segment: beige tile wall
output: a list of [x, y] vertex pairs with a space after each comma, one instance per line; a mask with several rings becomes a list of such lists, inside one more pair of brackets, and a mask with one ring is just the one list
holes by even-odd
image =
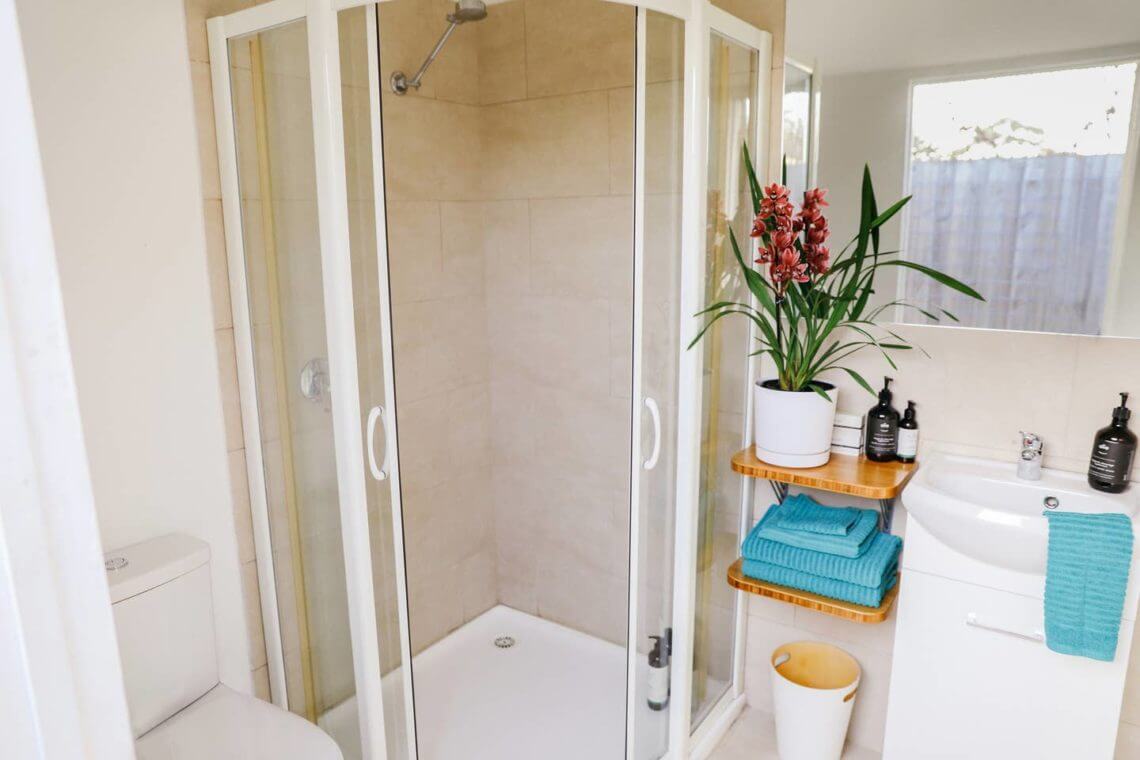
[[497, 572], [500, 602], [615, 642], [625, 641], [627, 582], [630, 342], [632, 313], [632, 89], [634, 69], [634, 14], [629, 8], [586, 0], [518, 0], [491, 8], [492, 16], [479, 28], [482, 156], [481, 177], [485, 200], [488, 319]]
[[[416, 653], [497, 603], [491, 471], [490, 428], [491, 394], [482, 242], [484, 226], [479, 182], [481, 145], [476, 26], [459, 27], [423, 81], [423, 87], [398, 97], [385, 86], [382, 95], [389, 250], [400, 454], [412, 648]], [[442, 31], [452, 4], [436, 0], [396, 0], [380, 5], [382, 82], [396, 69], [413, 74]]]
[[238, 535], [239, 557], [242, 564], [242, 582], [250, 639], [249, 644], [255, 694], [263, 699], [269, 700], [269, 686], [266, 654], [261, 617], [256, 560], [253, 544], [249, 494], [237, 382], [233, 329], [230, 305], [225, 240], [222, 222], [221, 195], [213, 110], [210, 66], [205, 23], [206, 18], [257, 4], [249, 0], [185, 0], [190, 63], [201, 164], [208, 259], [225, 422], [230, 475]]

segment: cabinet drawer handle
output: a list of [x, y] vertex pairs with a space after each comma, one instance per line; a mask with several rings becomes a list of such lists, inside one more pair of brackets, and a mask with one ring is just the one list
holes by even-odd
[[971, 612], [966, 615], [965, 621], [966, 625], [973, 627], [1014, 637], [1036, 643], [1044, 643], [1045, 639], [1044, 633], [1040, 631], [1035, 631], [1031, 633], [1025, 633], [991, 625], [981, 622], [976, 613]]

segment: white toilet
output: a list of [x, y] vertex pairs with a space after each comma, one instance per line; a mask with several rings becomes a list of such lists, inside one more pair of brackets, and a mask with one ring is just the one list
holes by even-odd
[[210, 578], [210, 550], [208, 544], [186, 535], [172, 534], [107, 553], [108, 575], [127, 697], [138, 760], [343, 760], [339, 748], [327, 734], [303, 719], [266, 702], [236, 692], [219, 682], [215, 646]]

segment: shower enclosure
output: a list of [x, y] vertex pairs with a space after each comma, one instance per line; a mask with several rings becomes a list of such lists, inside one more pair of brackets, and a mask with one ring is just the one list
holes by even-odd
[[272, 699], [328, 730], [348, 758], [685, 758], [705, 752], [742, 707], [743, 601], [723, 580], [750, 516], [751, 492], [727, 462], [745, 442], [753, 368], [747, 331], [727, 323], [690, 351], [699, 309], [710, 300], [747, 299], [727, 237], [748, 240], [751, 207], [740, 147], [747, 142], [766, 173], [770, 36], [702, 0], [509, 0], [502, 2], [419, 0], [273, 0], [208, 22], [243, 421]]

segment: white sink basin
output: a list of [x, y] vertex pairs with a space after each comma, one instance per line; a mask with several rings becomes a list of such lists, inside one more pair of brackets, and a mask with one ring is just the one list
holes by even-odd
[[1104, 494], [1089, 487], [1084, 474], [1043, 468], [1041, 481], [1028, 481], [1017, 478], [1015, 463], [936, 453], [925, 461], [904, 492], [902, 499], [909, 515], [941, 542], [961, 553], [991, 565], [1044, 576], [1046, 569], [1048, 528], [1045, 516], [1046, 498], [1057, 499], [1055, 510], [1086, 513], [1122, 513], [1134, 518], [1138, 504], [1137, 486], [1122, 494]]

